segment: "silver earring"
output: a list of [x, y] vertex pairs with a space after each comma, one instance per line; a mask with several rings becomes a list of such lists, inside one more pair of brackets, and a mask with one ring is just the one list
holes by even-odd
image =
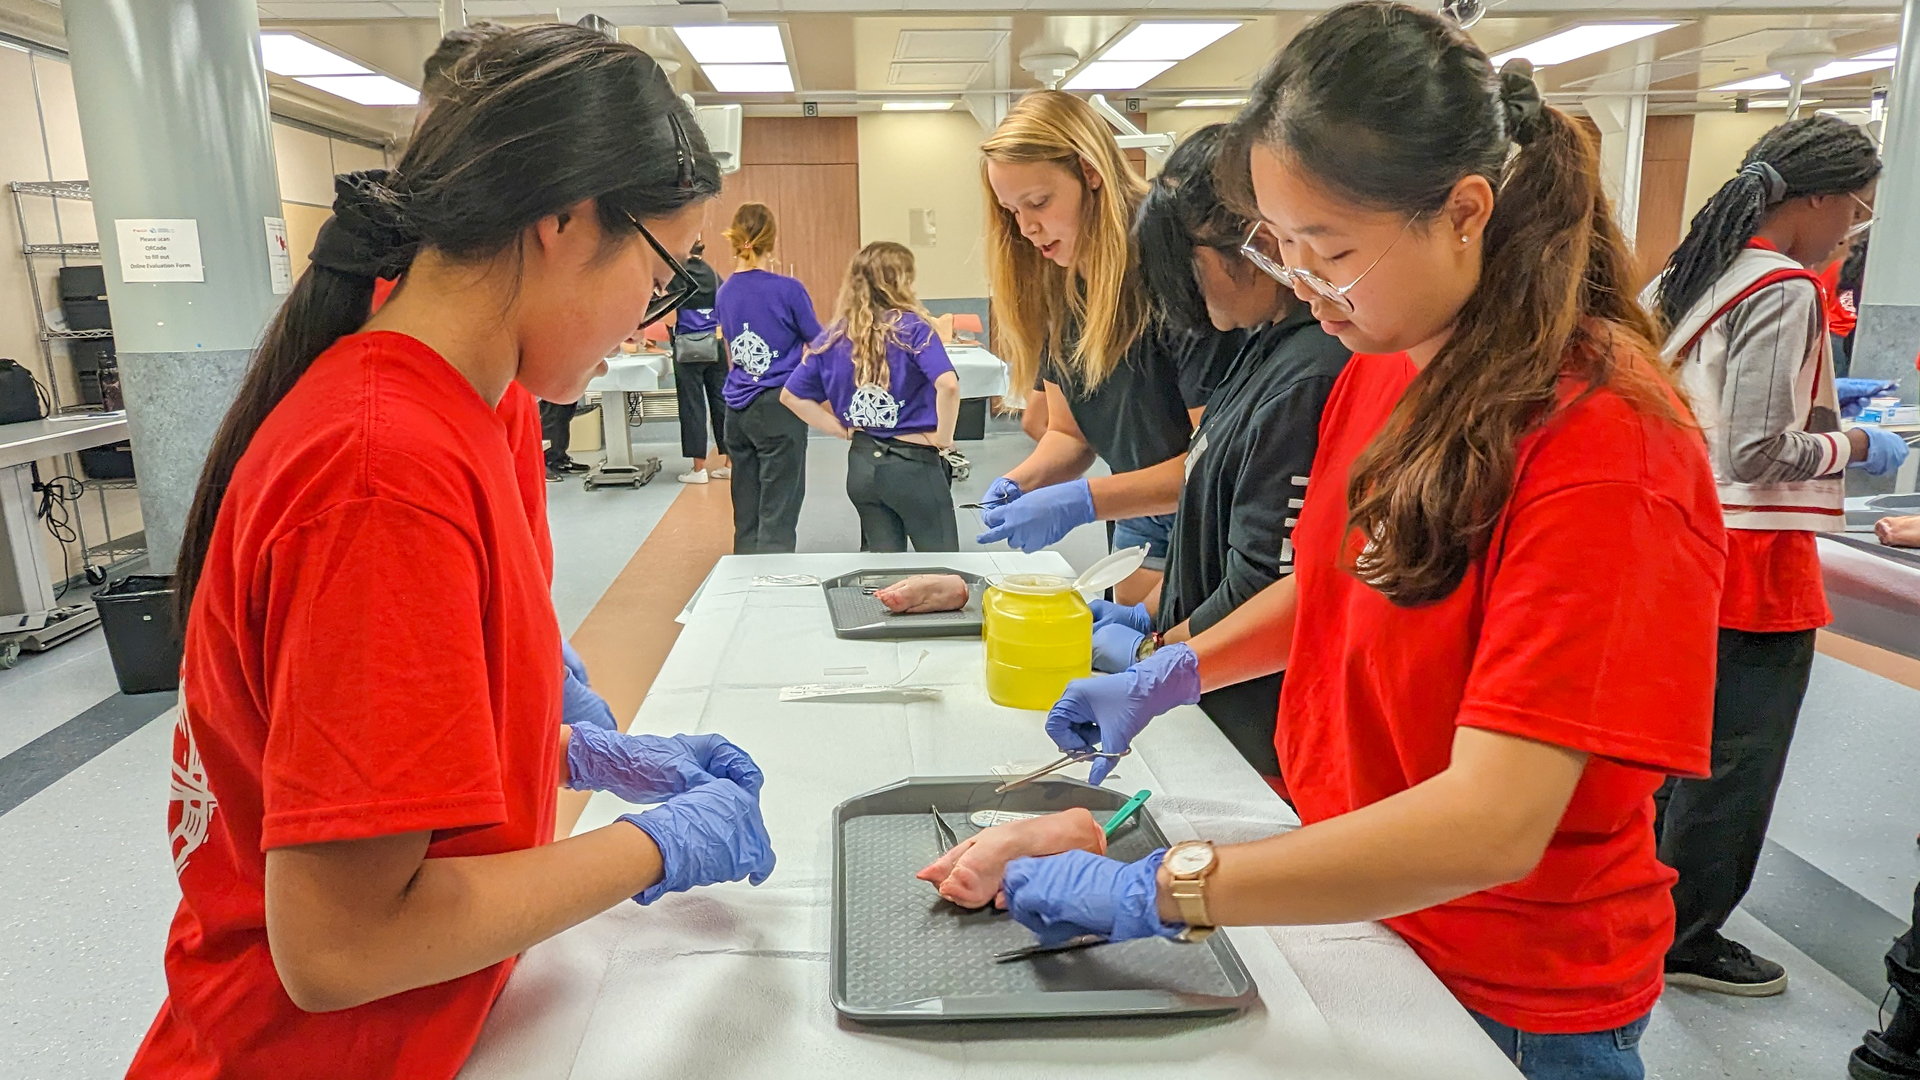
[[1461, 242], [1464, 244], [1470, 243], [1470, 236], [1463, 234], [1460, 238]]

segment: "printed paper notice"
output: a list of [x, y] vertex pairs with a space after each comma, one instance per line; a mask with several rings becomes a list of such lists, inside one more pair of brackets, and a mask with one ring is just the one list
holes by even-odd
[[115, 219], [123, 282], [201, 282], [205, 281], [196, 219]]
[[276, 296], [290, 293], [292, 282], [290, 254], [285, 219], [278, 217], [266, 217], [264, 221], [272, 291]]

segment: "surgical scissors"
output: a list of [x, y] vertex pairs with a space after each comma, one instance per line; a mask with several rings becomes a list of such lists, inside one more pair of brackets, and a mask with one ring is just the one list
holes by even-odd
[[1099, 751], [1071, 751], [1066, 753], [1059, 759], [1036, 771], [1021, 777], [1001, 783], [994, 790], [996, 794], [1002, 794], [1037, 780], [1074, 764], [1089, 761], [1097, 757], [1119, 759], [1131, 753], [1130, 749], [1116, 753]]

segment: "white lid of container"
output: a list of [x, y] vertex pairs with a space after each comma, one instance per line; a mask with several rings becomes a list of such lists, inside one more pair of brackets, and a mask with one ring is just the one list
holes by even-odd
[[1140, 545], [1113, 552], [1096, 563], [1072, 581], [1058, 575], [1018, 573], [998, 576], [990, 581], [993, 586], [1007, 592], [1025, 595], [1057, 595], [1076, 589], [1085, 599], [1093, 599], [1132, 574], [1142, 565], [1147, 555], [1147, 547]]

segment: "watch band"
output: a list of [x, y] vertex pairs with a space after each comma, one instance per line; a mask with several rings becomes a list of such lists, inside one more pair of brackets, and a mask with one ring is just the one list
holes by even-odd
[[1187, 841], [1175, 846], [1174, 851], [1184, 848], [1203, 846], [1209, 849], [1210, 857], [1206, 866], [1197, 873], [1181, 874], [1170, 869], [1169, 895], [1173, 900], [1186, 927], [1177, 937], [1181, 942], [1198, 943], [1212, 935], [1216, 929], [1207, 907], [1207, 881], [1215, 866], [1211, 855], [1212, 843], [1204, 841]]

